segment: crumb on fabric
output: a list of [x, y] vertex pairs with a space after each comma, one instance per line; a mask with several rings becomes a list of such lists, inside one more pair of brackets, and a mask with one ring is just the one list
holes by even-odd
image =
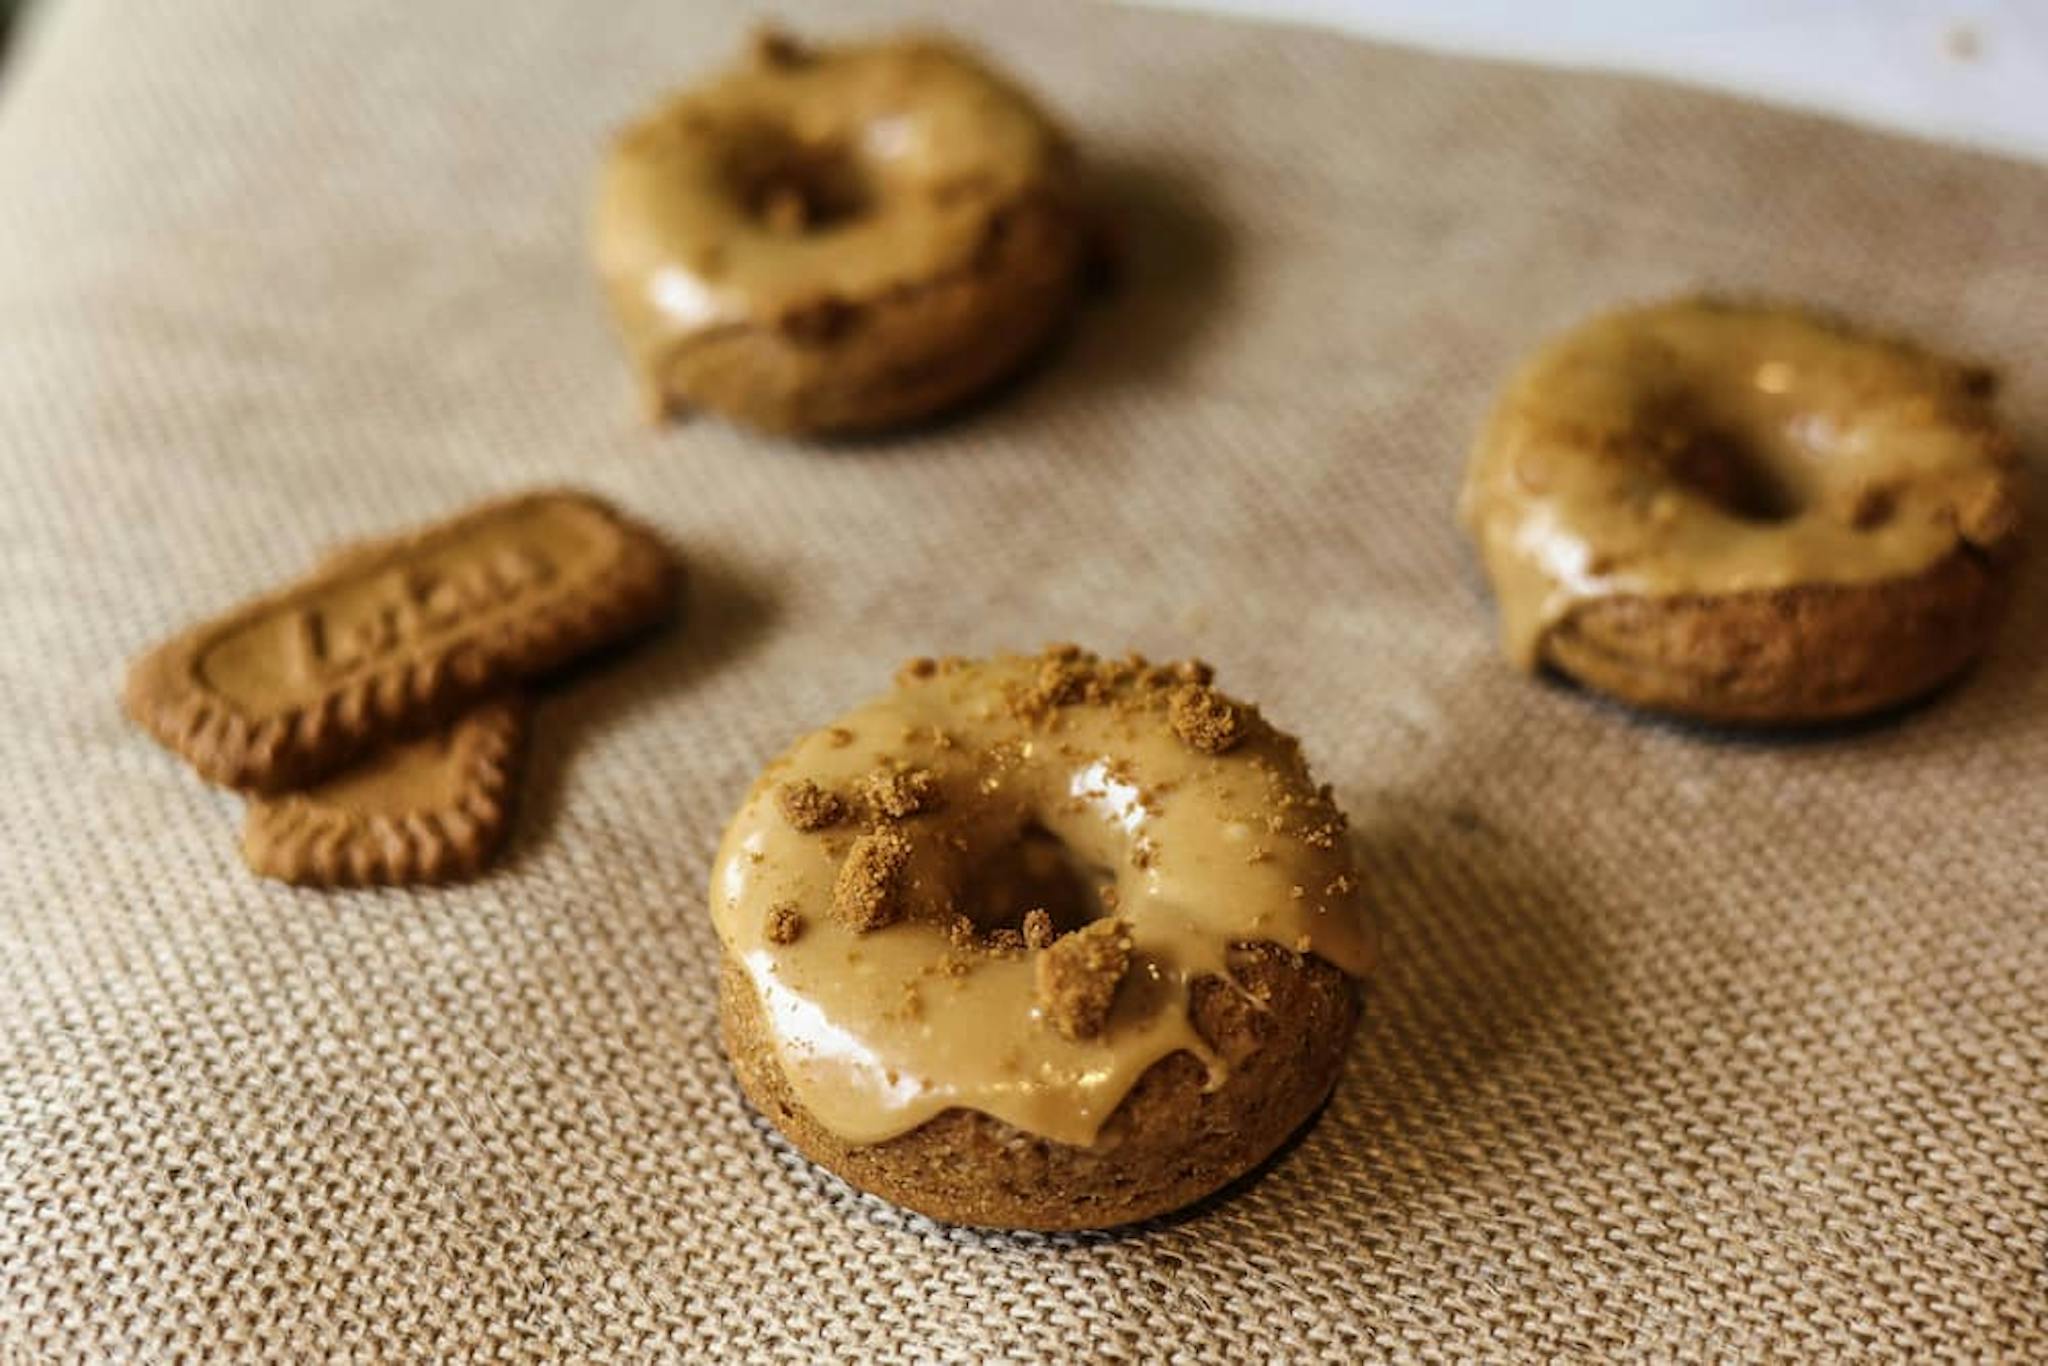
[[869, 805], [879, 818], [904, 819], [928, 810], [937, 805], [937, 779], [928, 769], [914, 768], [880, 769], [869, 776], [863, 785], [863, 793]]
[[1121, 920], [1108, 918], [1065, 936], [1038, 954], [1035, 969], [1037, 997], [1046, 1020], [1067, 1039], [1079, 1041], [1099, 1035], [1106, 1024], [1114, 996], [1129, 967], [1133, 947], [1127, 924]]
[[768, 913], [765, 933], [769, 942], [778, 945], [791, 944], [799, 938], [804, 928], [804, 919], [793, 902], [782, 902], [771, 906]]
[[815, 832], [837, 824], [845, 815], [845, 804], [840, 797], [808, 779], [799, 779], [782, 785], [777, 794], [777, 802], [782, 814], [792, 827], [801, 832]]
[[866, 933], [895, 923], [904, 913], [903, 883], [911, 852], [910, 839], [893, 830], [882, 830], [863, 835], [855, 841], [836, 879], [832, 904], [834, 914], [857, 933]]
[[1026, 912], [1022, 920], [1022, 932], [1025, 946], [1033, 950], [1043, 949], [1051, 946], [1056, 936], [1056, 932], [1050, 913], [1043, 908], [1034, 908]]
[[849, 745], [855, 740], [856, 736], [852, 730], [842, 726], [832, 726], [827, 729], [825, 734], [829, 744], [835, 748], [843, 748]]
[[1245, 730], [1243, 713], [1237, 706], [1203, 683], [1187, 683], [1173, 692], [1169, 704], [1169, 722], [1175, 734], [1192, 748], [1205, 753], [1218, 754], [1229, 750], [1243, 738]]

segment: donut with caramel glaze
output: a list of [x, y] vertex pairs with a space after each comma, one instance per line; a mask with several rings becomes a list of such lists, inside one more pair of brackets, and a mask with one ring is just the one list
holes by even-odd
[[1250, 707], [1215, 690], [1203, 665], [1158, 666], [1057, 647], [1035, 656], [913, 662], [891, 692], [800, 740], [759, 777], [725, 835], [711, 879], [710, 907], [722, 944], [722, 1027], [737, 1077], [753, 1104], [807, 1156], [861, 1188], [941, 1220], [984, 1226], [1048, 1229], [1110, 1226], [1165, 1212], [1200, 1198], [1256, 1166], [1312, 1115], [1334, 1085], [1358, 1015], [1354, 980], [1368, 967], [1358, 880], [1332, 794], [1312, 781], [1298, 745]]
[[703, 408], [765, 432], [814, 436], [867, 431], [917, 421], [968, 398], [1015, 369], [1046, 340], [1076, 300], [1088, 250], [1071, 143], [1029, 95], [958, 45], [933, 37], [817, 49], [768, 33], [745, 66], [672, 98], [625, 130], [601, 169], [593, 228], [596, 262], [652, 416]]
[[1719, 724], [1785, 725], [1827, 722], [1882, 710], [1923, 694], [1956, 674], [1982, 650], [1999, 614], [2021, 533], [2020, 465], [2010, 436], [1994, 415], [1991, 372], [1797, 308], [1689, 298], [1596, 317], [1539, 350], [1508, 383], [1472, 454], [1460, 508], [1494, 586], [1507, 652], [1524, 669], [1547, 666], [1635, 706]]

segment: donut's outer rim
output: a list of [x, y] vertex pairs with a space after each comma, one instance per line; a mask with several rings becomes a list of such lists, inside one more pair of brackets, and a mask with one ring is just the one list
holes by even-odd
[[1359, 1019], [1359, 991], [1353, 980], [1323, 960], [1264, 943], [1246, 943], [1234, 955], [1232, 982], [1206, 977], [1194, 983], [1191, 1013], [1196, 1030], [1231, 1063], [1214, 1090], [1202, 1062], [1181, 1051], [1149, 1068], [1106, 1121], [1095, 1143], [1083, 1148], [1043, 1138], [977, 1111], [950, 1108], [908, 1132], [875, 1144], [848, 1143], [821, 1125], [798, 1101], [775, 1055], [752, 984], [727, 954], [721, 964], [721, 1037], [742, 1090], [758, 1112], [808, 1159], [860, 1189], [942, 1222], [986, 1228], [1051, 1231], [1115, 1227], [1168, 1213], [1200, 1200], [1255, 1169], [1316, 1115], [1336, 1084]]
[[1926, 695], [1962, 672], [1985, 649], [2009, 598], [2011, 547], [1993, 555], [1961, 541], [1955, 551], [1919, 574], [1857, 584], [1815, 583], [1721, 595], [1615, 595], [1580, 602], [1547, 630], [1539, 647], [1543, 661], [1579, 683], [1635, 707], [1711, 724], [1766, 728], [1826, 724], [1890, 710]]
[[[1080, 302], [1093, 237], [1088, 216], [1070, 188], [1049, 189], [990, 211], [998, 244], [978, 262], [908, 282], [885, 294], [863, 299], [820, 299], [816, 309], [785, 318], [748, 318], [707, 330], [674, 345], [653, 371], [644, 375], [649, 416], [658, 423], [699, 409], [767, 435], [806, 438], [858, 436], [932, 419], [973, 399], [1025, 365], [1047, 343]], [[893, 371], [915, 382], [876, 382]]]

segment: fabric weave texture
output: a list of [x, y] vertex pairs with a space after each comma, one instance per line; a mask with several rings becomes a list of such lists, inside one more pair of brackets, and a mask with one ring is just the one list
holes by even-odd
[[[661, 91], [739, 50], [751, 19], [725, 4], [60, 0], [36, 28], [0, 96], [0, 1333], [9, 1359], [1298, 1359], [2048, 1359], [2048, 581], [2036, 556], [1996, 650], [1962, 685], [1896, 721], [1817, 739], [1739, 740], [1653, 723], [1509, 670], [1452, 507], [1464, 450], [1504, 372], [1527, 346], [1596, 308], [1703, 287], [1789, 294], [2000, 363], [2025, 446], [2048, 437], [2048, 171], [1660, 85], [1430, 57], [1303, 32], [1054, 3], [943, 8], [1073, 123], [1128, 242], [1129, 275], [1030, 376], [954, 422], [834, 450], [763, 442], [710, 422], [645, 428], [583, 249], [588, 193], [606, 135]], [[797, 734], [883, 686], [900, 658], [1064, 641], [1204, 658], [1303, 741], [1352, 814], [1384, 953], [1348, 1074], [1318, 1123], [1261, 1177], [1183, 1217], [1110, 1235], [1010, 1236], [943, 1228], [869, 1200], [805, 1164], [745, 1107], [719, 1051], [705, 871], [720, 828], [759, 765]], [[301, 570], [326, 550], [529, 484], [591, 486], [672, 535], [692, 573], [684, 623], [542, 699], [521, 814], [498, 872], [462, 889], [322, 895], [259, 882], [238, 861], [239, 799], [203, 786], [120, 716], [124, 661], [186, 622]], [[886, 30], [913, 10], [782, 0], [797, 29]]]

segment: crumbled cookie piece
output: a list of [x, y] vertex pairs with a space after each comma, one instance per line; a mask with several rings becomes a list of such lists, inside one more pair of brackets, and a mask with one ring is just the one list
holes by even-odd
[[1035, 967], [1037, 997], [1046, 1021], [1068, 1039], [1078, 1041], [1094, 1037], [1104, 1028], [1116, 991], [1129, 968], [1133, 944], [1126, 923], [1118, 919], [1106, 919], [1063, 937], [1039, 953]]
[[1190, 682], [1176, 689], [1169, 700], [1169, 722], [1175, 734], [1191, 747], [1205, 753], [1220, 754], [1234, 747], [1244, 736], [1246, 730], [1243, 713], [1239, 707], [1205, 684]]
[[1056, 644], [1045, 648], [1037, 658], [1037, 671], [1030, 685], [1013, 685], [1008, 691], [1006, 700], [1009, 711], [1017, 719], [1036, 723], [1044, 720], [1058, 708], [1081, 703], [1099, 703], [1110, 699], [1110, 681], [1097, 657], [1071, 644]]
[[756, 65], [769, 69], [787, 69], [803, 65], [813, 60], [814, 54], [801, 40], [784, 30], [768, 23], [756, 28], [751, 37], [751, 55]]
[[881, 818], [901, 820], [931, 809], [938, 803], [938, 787], [936, 777], [927, 769], [912, 767], [897, 769], [881, 769], [870, 775], [864, 784], [863, 793], [870, 807]]
[[940, 668], [938, 661], [930, 657], [921, 656], [910, 659], [900, 666], [895, 675], [895, 682], [901, 686], [913, 681], [927, 679], [937, 675]]
[[990, 951], [997, 953], [1015, 953], [1024, 951], [1028, 946], [1024, 937], [1018, 930], [1007, 928], [999, 928], [990, 932], [987, 938], [987, 946]]
[[904, 982], [901, 993], [895, 1006], [886, 1012], [889, 1017], [912, 1022], [922, 1020], [924, 1013], [923, 995], [915, 982]]
[[948, 942], [955, 948], [965, 950], [977, 947], [979, 942], [979, 931], [973, 920], [965, 915], [956, 915], [948, 922], [947, 929]]
[[1049, 912], [1042, 908], [1034, 908], [1026, 912], [1022, 920], [1022, 932], [1025, 945], [1033, 951], [1050, 947], [1056, 936], [1056, 930]]
[[1061, 653], [1050, 653], [1041, 661], [1032, 695], [1043, 707], [1058, 707], [1082, 699], [1091, 677], [1084, 663], [1072, 655]]
[[835, 881], [832, 908], [835, 915], [857, 933], [866, 933], [896, 923], [904, 914], [903, 884], [912, 849], [910, 840], [899, 832], [885, 829], [865, 834], [855, 841]]
[[772, 906], [768, 913], [765, 930], [766, 937], [771, 944], [787, 945], [796, 941], [804, 930], [804, 921], [797, 906], [791, 902], [781, 902]]
[[776, 794], [779, 809], [792, 827], [799, 831], [808, 833], [828, 828], [838, 823], [845, 816], [845, 804], [842, 798], [808, 779], [799, 779], [782, 785]]

